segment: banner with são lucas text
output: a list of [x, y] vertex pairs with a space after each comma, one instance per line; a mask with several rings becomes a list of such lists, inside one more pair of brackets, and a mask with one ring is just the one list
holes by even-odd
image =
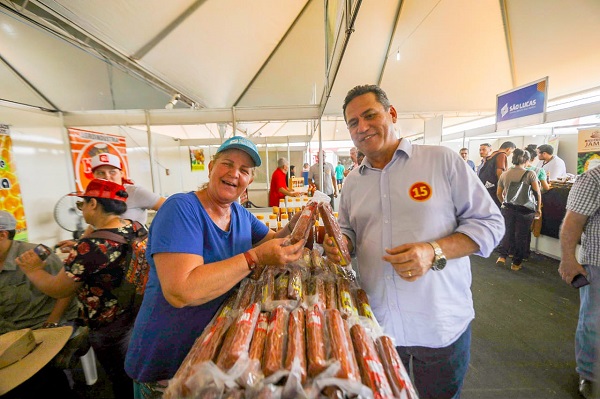
[[96, 155], [102, 153], [109, 153], [118, 156], [123, 166], [124, 175], [128, 177], [128, 167], [125, 137], [77, 129], [68, 129], [72, 158], [74, 167], [76, 187], [78, 191], [84, 191], [90, 181], [94, 179], [91, 169], [91, 158]]
[[8, 125], [0, 124], [0, 210], [6, 211], [14, 216], [16, 220], [16, 231], [15, 240], [28, 241], [28, 235], [25, 215], [20, 186], [16, 173], [15, 163], [12, 154], [12, 142]]

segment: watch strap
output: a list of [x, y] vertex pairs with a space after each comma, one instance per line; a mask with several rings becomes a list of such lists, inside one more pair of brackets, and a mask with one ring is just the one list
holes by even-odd
[[249, 251], [247, 251], [243, 253], [243, 254], [247, 262], [249, 271], [253, 271], [256, 268], [257, 264], [258, 263], [254, 260]]

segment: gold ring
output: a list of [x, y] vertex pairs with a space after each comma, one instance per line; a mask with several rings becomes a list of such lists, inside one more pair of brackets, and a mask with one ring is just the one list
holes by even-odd
[[408, 274], [409, 275], [407, 276], [412, 277], [412, 273], [409, 269]]

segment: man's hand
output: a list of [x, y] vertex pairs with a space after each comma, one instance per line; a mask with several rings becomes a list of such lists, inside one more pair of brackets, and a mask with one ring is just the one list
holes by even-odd
[[570, 285], [575, 275], [582, 274], [587, 277], [587, 273], [584, 267], [574, 259], [568, 258], [564, 258], [566, 259], [562, 259], [559, 265], [558, 271], [563, 281]]
[[386, 249], [387, 255], [383, 256], [383, 260], [390, 263], [401, 278], [407, 281], [415, 281], [426, 273], [431, 268], [434, 257], [433, 249], [430, 243], [410, 243], [401, 245], [391, 249]]
[[[339, 264], [342, 258], [339, 250], [335, 244], [333, 238], [326, 234], [323, 241], [322, 245], [327, 258], [333, 262]], [[347, 241], [346, 237], [342, 238]]]
[[44, 263], [39, 257], [33, 250], [29, 250], [16, 258], [15, 263], [20, 267], [22, 271], [26, 274], [33, 272], [37, 270], [42, 270], [44, 267]]

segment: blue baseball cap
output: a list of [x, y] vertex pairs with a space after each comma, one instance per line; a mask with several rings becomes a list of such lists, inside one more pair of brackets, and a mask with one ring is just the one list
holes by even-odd
[[235, 136], [226, 140], [219, 148], [216, 153], [231, 149], [237, 149], [241, 150], [245, 152], [251, 157], [254, 162], [256, 167], [261, 166], [262, 161], [259, 155], [258, 150], [255, 144], [250, 140], [246, 138], [239, 136]]

